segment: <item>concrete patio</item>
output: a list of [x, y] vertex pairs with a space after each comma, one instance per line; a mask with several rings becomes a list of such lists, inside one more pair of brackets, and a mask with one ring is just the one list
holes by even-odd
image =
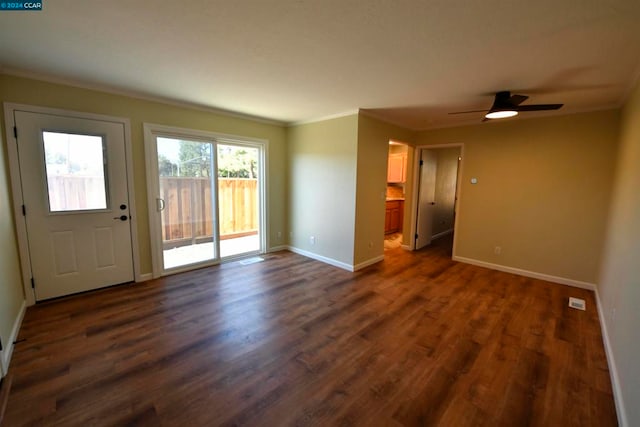
[[[164, 264], [164, 268], [168, 269], [210, 260], [214, 258], [214, 242], [207, 242], [198, 244], [185, 246], [169, 249], [163, 251]], [[259, 235], [254, 235], [222, 240], [220, 242], [220, 254], [222, 258], [258, 251], [260, 250], [260, 246]]]

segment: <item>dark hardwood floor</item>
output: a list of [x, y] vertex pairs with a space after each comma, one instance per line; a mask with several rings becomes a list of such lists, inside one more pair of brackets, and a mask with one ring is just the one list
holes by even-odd
[[[86, 426], [91, 425], [208, 426], [225, 425], [411, 426], [415, 425], [472, 426], [616, 426], [615, 410], [594, 297], [591, 292], [450, 261], [450, 246], [446, 240], [414, 254], [398, 249], [385, 251], [385, 261], [353, 274], [286, 251], [267, 255], [264, 262], [247, 265], [233, 263], [139, 284], [116, 287], [28, 308], [10, 368], [13, 379], [5, 420], [5, 426], [40, 425]], [[587, 312], [566, 307], [569, 295], [586, 299]]]

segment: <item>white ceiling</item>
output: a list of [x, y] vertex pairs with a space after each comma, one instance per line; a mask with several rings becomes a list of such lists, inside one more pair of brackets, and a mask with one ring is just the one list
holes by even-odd
[[170, 1], [162, 0], [43, 0], [43, 12], [0, 12], [0, 63], [6, 72], [26, 71], [51, 77], [226, 110], [290, 123], [310, 120], [362, 109], [382, 118], [416, 129], [477, 123], [483, 114], [447, 115], [453, 111], [490, 108], [494, 91], [505, 90], [530, 95], [529, 103], [565, 103], [559, 112], [522, 113], [527, 115], [558, 114], [620, 106], [640, 69], [640, 1], [636, 0], [215, 0]]

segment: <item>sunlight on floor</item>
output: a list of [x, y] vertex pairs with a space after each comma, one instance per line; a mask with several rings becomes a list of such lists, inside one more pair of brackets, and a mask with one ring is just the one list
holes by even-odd
[[384, 249], [386, 250], [393, 249], [401, 247], [402, 243], [402, 233], [392, 233], [394, 234], [389, 234], [385, 236], [384, 245]]
[[[185, 246], [169, 249], [163, 251], [164, 263], [164, 268], [167, 269], [209, 260], [214, 259], [214, 246], [213, 242], [207, 242], [193, 245]], [[248, 236], [231, 239], [221, 240], [220, 245], [221, 256], [226, 257], [244, 253], [258, 251], [260, 248], [259, 235]]]

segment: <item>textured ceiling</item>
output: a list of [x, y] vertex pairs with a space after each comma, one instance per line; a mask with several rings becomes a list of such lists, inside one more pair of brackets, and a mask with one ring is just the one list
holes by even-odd
[[493, 93], [502, 89], [531, 96], [526, 103], [565, 103], [559, 112], [525, 113], [529, 116], [559, 114], [618, 106], [623, 101], [640, 69], [640, 1], [634, 0], [488, 0], [482, 1], [428, 0], [230, 0], [177, 2], [162, 0], [112, 1], [44, 0], [43, 12], [0, 12], [0, 63], [6, 72], [23, 71], [84, 84], [95, 85], [292, 123], [364, 109], [373, 115], [415, 129], [478, 123], [483, 113], [451, 116], [448, 112], [491, 107]]

